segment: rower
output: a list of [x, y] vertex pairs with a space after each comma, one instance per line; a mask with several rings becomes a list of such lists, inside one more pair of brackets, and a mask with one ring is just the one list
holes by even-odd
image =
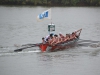
[[74, 40], [76, 37], [76, 36], [75, 32], [72, 32], [72, 36]]
[[64, 41], [65, 42], [69, 40], [69, 34], [66, 34], [66, 38], [65, 36]]
[[61, 42], [59, 40], [61, 39], [57, 36], [59, 35], [55, 35], [56, 38], [54, 44], [55, 45]]
[[58, 39], [58, 35], [55, 34], [52, 40], [51, 45], [55, 45], [57, 43]]
[[51, 35], [47, 35], [44, 39], [46, 43], [47, 42], [51, 39], [53, 38], [53, 33], [49, 34]]
[[47, 43], [50, 36], [48, 34], [44, 39], [45, 43], [46, 41]]
[[61, 39], [61, 42], [64, 42], [64, 37], [65, 39], [64, 35], [60, 34], [62, 33], [60, 31], [59, 35]]
[[63, 33], [62, 35], [60, 31], [59, 35], [61, 38], [65, 38], [64, 37]]
[[45, 39], [44, 41], [44, 36], [42, 39], [42, 43], [45, 44], [46, 44]]

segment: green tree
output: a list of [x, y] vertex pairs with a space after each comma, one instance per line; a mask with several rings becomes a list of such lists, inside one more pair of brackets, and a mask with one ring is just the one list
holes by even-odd
[[64, 5], [69, 5], [70, 3], [70, 1], [68, 0], [61, 0], [61, 4]]
[[79, 0], [71, 0], [71, 5], [76, 6], [77, 3], [81, 1]]

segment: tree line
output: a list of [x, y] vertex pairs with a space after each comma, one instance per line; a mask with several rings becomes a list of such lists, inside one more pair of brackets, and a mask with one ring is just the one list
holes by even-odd
[[0, 5], [27, 5], [40, 6], [100, 6], [100, 0], [0, 0]]

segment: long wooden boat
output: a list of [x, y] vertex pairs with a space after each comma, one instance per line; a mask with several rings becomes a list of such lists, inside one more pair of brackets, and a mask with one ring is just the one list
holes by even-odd
[[[69, 41], [63, 42], [54, 46], [52, 46], [48, 44], [40, 44], [39, 47], [42, 52], [47, 52], [45, 51], [49, 52], [48, 51], [50, 52], [59, 50], [63, 50], [71, 47], [74, 47], [79, 39], [79, 37], [82, 29], [78, 30], [77, 32], [79, 35], [78, 34], [77, 38], [74, 39]], [[79, 31], [80, 31], [80, 32], [79, 33]]]
[[52, 46], [48, 44], [40, 44], [39, 47], [42, 52], [49, 52], [47, 51], [51, 52], [59, 50], [63, 50], [71, 47], [74, 47], [77, 42], [79, 39], [80, 38], [76, 38], [70, 41], [65, 42], [60, 44], [58, 44], [54, 46]]
[[28, 48], [30, 48], [38, 46], [42, 52], [49, 52], [47, 51], [51, 52], [54, 51], [61, 50], [75, 46], [77, 42], [79, 39], [80, 34], [82, 29], [80, 29], [75, 32], [77, 34], [76, 38], [72, 39], [68, 41], [63, 42], [55, 45], [49, 45], [48, 43], [44, 44], [43, 43], [33, 44], [29, 44], [23, 45], [21, 46], [26, 46], [15, 50], [14, 51], [14, 52], [18, 52]]

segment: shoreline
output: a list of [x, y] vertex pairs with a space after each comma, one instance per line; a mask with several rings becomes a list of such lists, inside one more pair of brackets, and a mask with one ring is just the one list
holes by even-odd
[[10, 0], [12, 1], [8, 0], [2, 0], [4, 1], [0, 1], [0, 5], [6, 5], [11, 6], [9, 5], [22, 6], [41, 6], [54, 7], [54, 6], [57, 7], [70, 7], [75, 6], [75, 7], [79, 6], [77, 7], [81, 6], [85, 7], [83, 6], [100, 6], [100, 1], [98, 0], [92, 0], [92, 3], [91, 1], [83, 0], [81, 1], [77, 0], [75, 1], [71, 0], [73, 1], [67, 0], [63, 0], [65, 1], [61, 0], [60, 1], [58, 0], [57, 1], [47, 0], [43, 1], [45, 0], [42, 1], [42, 0], [37, 1], [33, 0]]
[[1, 6], [27, 6], [36, 7], [40, 7], [38, 6], [43, 7], [100, 7], [100, 6], [90, 6], [88, 5], [82, 6], [83, 5], [79, 6], [64, 6], [58, 5], [60, 6], [56, 5], [57, 6], [53, 5], [52, 6], [48, 5], [18, 5], [10, 4], [12, 5], [8, 4], [4, 4], [0, 5]]

